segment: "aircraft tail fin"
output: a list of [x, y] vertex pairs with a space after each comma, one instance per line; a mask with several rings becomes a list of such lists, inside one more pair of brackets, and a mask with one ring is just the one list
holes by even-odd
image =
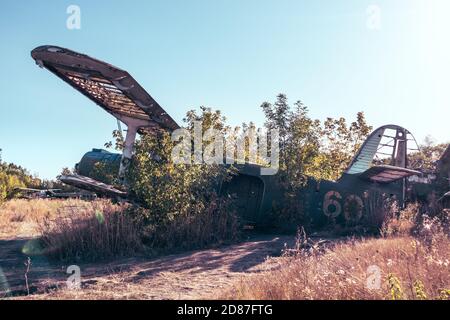
[[[415, 140], [411, 133], [406, 129], [397, 125], [385, 125], [375, 130], [371, 133], [363, 144], [358, 152], [353, 159], [350, 165], [345, 172], [347, 174], [362, 174], [371, 169], [372, 166], [389, 166], [391, 171], [393, 167], [398, 168], [408, 168], [407, 153], [412, 150], [418, 151], [419, 149], [416, 142], [416, 148], [410, 148], [410, 142], [415, 142]], [[386, 167], [381, 170], [386, 172]], [[375, 171], [369, 171], [370, 174]]]

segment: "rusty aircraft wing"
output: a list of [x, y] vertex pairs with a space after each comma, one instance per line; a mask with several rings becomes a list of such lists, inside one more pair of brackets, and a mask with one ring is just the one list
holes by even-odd
[[104, 62], [65, 48], [47, 45], [38, 47], [31, 51], [31, 55], [38, 65], [47, 69], [66, 82], [115, 117], [125, 123], [132, 121], [138, 121], [140, 125], [139, 133], [150, 133], [160, 129], [172, 131], [178, 128], [177, 124], [171, 117], [139, 84], [128, 72]]
[[112, 197], [126, 197], [127, 193], [112, 186], [98, 181], [88, 177], [79, 175], [62, 175], [57, 178], [62, 182], [74, 186], [81, 189], [90, 191], [98, 194], [105, 195]]

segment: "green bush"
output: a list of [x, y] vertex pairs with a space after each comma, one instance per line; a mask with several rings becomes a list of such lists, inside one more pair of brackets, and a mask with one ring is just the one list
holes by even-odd
[[[222, 165], [200, 164], [179, 164], [173, 162], [171, 156], [174, 145], [168, 132], [161, 132], [155, 135], [144, 135], [135, 143], [135, 152], [126, 179], [132, 197], [138, 205], [135, 210], [135, 215], [142, 227], [144, 242], [152, 250], [172, 250], [183, 248], [196, 248], [237, 239], [240, 231], [239, 222], [234, 210], [232, 200], [219, 195], [221, 183], [230, 177], [233, 170]], [[209, 127], [220, 128], [223, 121], [219, 112], [213, 112], [209, 109], [202, 107], [202, 114], [198, 115], [193, 111], [189, 112], [186, 121], [186, 127], [191, 130], [193, 121], [203, 121], [205, 132]]]

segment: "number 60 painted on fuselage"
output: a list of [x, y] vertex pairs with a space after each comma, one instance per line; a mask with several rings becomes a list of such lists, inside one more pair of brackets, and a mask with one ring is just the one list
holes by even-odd
[[[323, 208], [323, 212], [327, 217], [336, 218], [344, 211], [344, 215], [346, 220], [358, 220], [362, 217], [364, 205], [362, 199], [358, 195], [352, 194], [349, 195], [345, 198], [344, 205], [341, 204], [342, 198], [341, 194], [337, 191], [329, 191], [324, 195]], [[355, 206], [356, 204], [356, 211], [352, 212], [351, 208]], [[333, 205], [334, 211], [330, 210]]]

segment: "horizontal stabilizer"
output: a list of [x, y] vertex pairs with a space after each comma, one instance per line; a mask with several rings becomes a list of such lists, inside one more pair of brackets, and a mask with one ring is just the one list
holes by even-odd
[[370, 181], [374, 182], [383, 183], [390, 183], [414, 175], [419, 175], [422, 173], [415, 170], [399, 167], [387, 165], [377, 165], [379, 166], [374, 166], [368, 169], [359, 175], [359, 178]]
[[62, 182], [81, 189], [93, 192], [97, 194], [112, 197], [123, 197], [127, 195], [127, 193], [116, 188], [112, 186], [98, 181], [85, 176], [77, 175], [62, 175], [57, 178]]

